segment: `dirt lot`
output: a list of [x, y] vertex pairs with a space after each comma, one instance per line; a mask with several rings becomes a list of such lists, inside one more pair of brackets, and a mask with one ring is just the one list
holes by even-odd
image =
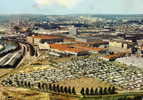
[[35, 91], [27, 89], [20, 88], [8, 87], [4, 87], [0, 86], [0, 100], [51, 100], [49, 98], [49, 94], [47, 93], [42, 93]]
[[6, 87], [4, 87], [0, 86], [0, 100], [79, 100], [79, 98], [64, 96], [53, 94], [52, 94], [41, 92], [36, 91], [22, 88]]
[[101, 81], [97, 79], [82, 77], [84, 78], [77, 79], [67, 80], [57, 83], [63, 86], [67, 86], [68, 88], [68, 86], [75, 87], [76, 91], [79, 92], [80, 92], [80, 91], [82, 87], [87, 88], [96, 88], [103, 87], [107, 87], [111, 86], [111, 84]]
[[1, 77], [6, 74], [13, 70], [14, 69], [0, 69], [0, 77]]

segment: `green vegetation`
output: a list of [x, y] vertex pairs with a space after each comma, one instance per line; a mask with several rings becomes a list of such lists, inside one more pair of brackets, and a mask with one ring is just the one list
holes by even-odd
[[5, 32], [1, 31], [0, 30], [0, 34], [5, 34]]
[[90, 95], [88, 96], [92, 96], [95, 95], [93, 96], [100, 95], [109, 95], [117, 93], [116, 92], [115, 93], [116, 89], [113, 85], [113, 87], [110, 87], [106, 88], [108, 87], [102, 88], [103, 87], [97, 88], [94, 90], [92, 87], [91, 89], [87, 88], [86, 89], [84, 88], [81, 89], [80, 93], [84, 96], [85, 95], [86, 96]]

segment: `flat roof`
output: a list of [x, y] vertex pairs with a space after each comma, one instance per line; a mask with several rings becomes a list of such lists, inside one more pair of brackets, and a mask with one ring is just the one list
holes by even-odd
[[51, 35], [40, 35], [36, 36], [32, 36], [32, 38], [45, 39], [57, 39], [62, 38], [62, 37]]
[[75, 41], [78, 42], [72, 45], [77, 46], [83, 46], [94, 45], [98, 45], [109, 44], [109, 42], [107, 41], [99, 41], [89, 42], [85, 42]]
[[121, 57], [122, 57], [127, 53], [125, 52], [120, 52], [120, 53], [108, 55], [106, 56], [104, 56], [104, 58], [111, 59], [115, 59]]
[[50, 44], [50, 47], [56, 49], [60, 50], [61, 51], [76, 52], [74, 53], [84, 52], [88, 50], [83, 50], [79, 48], [73, 47], [69, 46], [71, 45], [61, 44]]
[[106, 50], [106, 48], [102, 48], [92, 47], [81, 46], [77, 45], [73, 45], [73, 46], [84, 50], [91, 51], [101, 51]]

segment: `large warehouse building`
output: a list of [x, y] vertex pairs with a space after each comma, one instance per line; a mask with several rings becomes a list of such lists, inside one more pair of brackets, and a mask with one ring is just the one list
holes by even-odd
[[61, 53], [74, 55], [78, 56], [87, 55], [88, 53], [88, 51], [87, 50], [83, 50], [78, 48], [72, 47], [70, 45], [62, 44], [50, 44], [50, 47], [51, 51], [57, 52]]
[[63, 42], [64, 39], [61, 37], [56, 36], [52, 35], [39, 35], [37, 36], [32, 36], [27, 38], [28, 41], [34, 45], [36, 45], [40, 43], [46, 43], [50, 44], [58, 42]]

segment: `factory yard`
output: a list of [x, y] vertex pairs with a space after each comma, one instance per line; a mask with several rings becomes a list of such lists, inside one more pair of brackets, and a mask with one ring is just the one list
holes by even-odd
[[[69, 85], [69, 81], [70, 82], [74, 84], [74, 81], [71, 80], [74, 80], [78, 82], [77, 87], [82, 88], [83, 86], [87, 86], [91, 88], [94, 84], [95, 83], [86, 85], [87, 83], [82, 82], [81, 80], [89, 80], [92, 82], [96, 82], [94, 81], [98, 80], [102, 81], [100, 82], [101, 84], [104, 80], [105, 83], [108, 83], [117, 87], [121, 90], [138, 90], [142, 89], [143, 83], [143, 71], [138, 68], [133, 67], [129, 67], [118, 64], [112, 62], [104, 61], [100, 59], [97, 57], [83, 56], [85, 57], [76, 57], [70, 58], [70, 60], [58, 62], [60, 61], [58, 59], [57, 62], [52, 62], [54, 67], [50, 68], [46, 68], [39, 70], [28, 71], [24, 71], [24, 69], [21, 69], [25, 72], [20, 73], [16, 73], [13, 75], [11, 75], [3, 80], [2, 83], [3, 85], [8, 86], [16, 86], [17, 88], [17, 81], [30, 82], [31, 85], [35, 85], [35, 83], [40, 82], [53, 83], [57, 84], [56, 83], [67, 85], [65, 84]], [[79, 85], [82, 83], [83, 83], [83, 85]], [[104, 85], [107, 86], [108, 86], [108, 84]]]
[[127, 65], [130, 65], [135, 66], [139, 68], [143, 68], [143, 58], [141, 57], [133, 56], [128, 57], [118, 58], [116, 61], [123, 63]]

